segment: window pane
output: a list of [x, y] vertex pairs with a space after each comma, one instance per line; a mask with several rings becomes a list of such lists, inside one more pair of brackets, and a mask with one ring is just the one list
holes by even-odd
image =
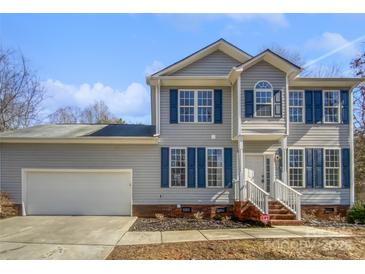
[[171, 186], [185, 186], [186, 178], [186, 155], [185, 149], [171, 149], [171, 178]]
[[255, 89], [272, 89], [272, 87], [270, 83], [266, 81], [261, 81], [257, 83], [255, 87]]
[[213, 107], [212, 91], [207, 91], [201, 90], [203, 91], [198, 91], [198, 122], [212, 122], [212, 111]]
[[220, 149], [207, 149], [207, 162], [208, 182], [208, 186], [223, 186], [223, 151]]
[[180, 105], [180, 122], [194, 122], [194, 91], [180, 91], [179, 93], [180, 99], [179, 97]]
[[336, 149], [337, 150], [325, 150], [325, 172], [326, 186], [333, 187], [339, 187], [340, 183], [340, 168], [339, 170], [340, 164], [340, 154], [339, 156], [340, 151]]
[[326, 91], [325, 94], [325, 106], [338, 106], [339, 104], [339, 92], [335, 91]]
[[270, 91], [266, 92], [265, 90], [265, 92], [261, 91], [257, 91], [259, 92], [256, 92], [256, 103], [263, 104], [271, 104], [271, 102], [272, 92]]
[[256, 107], [256, 116], [262, 117], [265, 116], [271, 116], [271, 105], [263, 105], [257, 104]]
[[290, 149], [289, 152], [289, 185], [295, 187], [303, 187], [304, 185], [304, 174], [303, 176], [304, 170], [304, 159], [303, 150], [297, 149]]
[[331, 107], [325, 107], [325, 122], [338, 122], [338, 109], [336, 106], [335, 108]]

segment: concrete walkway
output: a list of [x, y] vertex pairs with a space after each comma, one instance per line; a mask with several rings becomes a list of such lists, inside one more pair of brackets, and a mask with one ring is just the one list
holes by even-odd
[[117, 244], [118, 245], [131, 245], [150, 244], [173, 243], [184, 242], [203, 241], [226, 240], [249, 239], [274, 239], [280, 238], [284, 239], [297, 238], [320, 238], [349, 237], [352, 235], [343, 234], [306, 226], [277, 226], [279, 227], [267, 228], [255, 228], [233, 229], [223, 229], [201, 230], [172, 231], [158, 232], [126, 232]]

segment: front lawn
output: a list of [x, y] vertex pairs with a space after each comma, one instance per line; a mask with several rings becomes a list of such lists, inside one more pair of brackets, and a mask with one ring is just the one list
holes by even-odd
[[170, 259], [179, 260], [186, 259], [186, 260], [195, 259], [291, 259], [365, 259], [365, 237], [355, 237], [353, 238], [336, 238], [330, 239], [326, 238], [308, 239], [288, 239], [252, 240], [215, 241], [201, 242], [176, 243], [153, 245], [117, 246], [108, 257], [107, 259], [126, 259], [130, 260], [139, 259]]

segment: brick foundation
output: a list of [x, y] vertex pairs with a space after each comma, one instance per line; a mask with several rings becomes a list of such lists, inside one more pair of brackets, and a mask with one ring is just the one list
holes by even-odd
[[260, 218], [261, 212], [254, 206], [249, 202], [247, 201], [242, 201], [240, 202], [234, 202], [234, 216], [238, 219], [242, 221], [249, 220], [253, 221], [260, 222]]
[[324, 220], [329, 220], [333, 219], [346, 217], [347, 211], [350, 207], [346, 205], [302, 205], [302, 216], [304, 219], [307, 218], [316, 218]]
[[[133, 216], [144, 217], [155, 217], [156, 213], [162, 214], [167, 217], [192, 217], [193, 214], [197, 212], [203, 212], [205, 218], [211, 218], [217, 215], [226, 216], [233, 216], [233, 205], [189, 205], [181, 205], [179, 209], [176, 205], [133, 205]], [[217, 213], [217, 209], [225, 209], [226, 212]], [[183, 209], [184, 208], [188, 209], [191, 208], [191, 212], [184, 212]]]

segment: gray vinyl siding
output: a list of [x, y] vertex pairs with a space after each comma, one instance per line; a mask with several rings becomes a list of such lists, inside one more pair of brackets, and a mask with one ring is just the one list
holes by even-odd
[[326, 124], [314, 125], [302, 123], [300, 124], [289, 123], [289, 127], [288, 146], [334, 146], [349, 147], [349, 125], [339, 124]]
[[237, 60], [236, 60], [219, 50], [218, 50], [191, 64], [170, 75], [177, 76], [189, 76], [193, 75], [195, 76], [212, 75], [227, 75], [233, 67], [238, 65], [241, 63]]
[[349, 189], [296, 189], [303, 194], [301, 200], [303, 205], [349, 205], [350, 203], [350, 193]]
[[[285, 120], [286, 116], [286, 74], [263, 60], [247, 70], [242, 72], [241, 77], [241, 108], [242, 134], [253, 134], [257, 133], [262, 134], [285, 134], [286, 124]], [[253, 90], [256, 83], [261, 80], [269, 81], [272, 85], [274, 90], [282, 90], [282, 118], [262, 118], [258, 117], [250, 118], [245, 118], [245, 103], [244, 90]]]
[[[232, 146], [231, 129], [231, 89], [226, 87], [225, 88], [217, 87], [211, 88], [213, 87], [183, 87], [189, 89], [208, 89], [221, 88], [222, 92], [223, 120], [222, 124], [206, 123], [184, 123], [170, 124], [169, 119], [169, 90], [174, 87], [161, 87], [160, 103], [161, 107], [160, 111], [161, 115], [161, 131], [160, 144], [167, 146], [178, 146], [176, 145], [184, 146], [188, 145], [199, 146]], [[213, 134], [215, 137], [215, 139], [211, 138]]]
[[[8, 192], [15, 203], [21, 203], [21, 168], [81, 168], [110, 169], [114, 168], [119, 169], [133, 169], [133, 204], [225, 204], [233, 202], [231, 189], [191, 189], [185, 188], [181, 189], [173, 188], [166, 189], [160, 187], [160, 146], [156, 145], [100, 145], [58, 144], [1, 144], [1, 191]], [[236, 163], [234, 158], [233, 168], [236, 173]], [[238, 150], [234, 147], [234, 151]], [[233, 151], [233, 155], [237, 154]]]

